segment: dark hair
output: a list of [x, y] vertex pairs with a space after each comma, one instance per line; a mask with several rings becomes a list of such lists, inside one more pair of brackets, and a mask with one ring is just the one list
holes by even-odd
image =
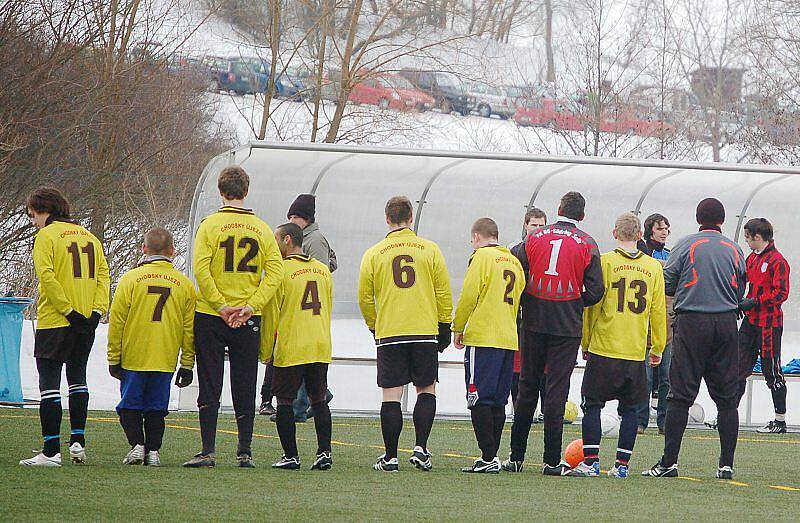
[[585, 216], [585, 198], [578, 192], [572, 191], [565, 194], [560, 200], [559, 215], [577, 221], [583, 220]]
[[56, 220], [71, 220], [69, 203], [64, 196], [58, 189], [50, 187], [41, 187], [29, 195], [26, 204], [27, 209], [35, 211], [38, 213], [48, 213], [50, 217], [49, 221]]
[[668, 227], [672, 226], [671, 225], [668, 219], [663, 215], [659, 213], [655, 213], [648, 216], [645, 220], [643, 226], [644, 231], [643, 232], [644, 239], [647, 240], [651, 239], [653, 235], [653, 229], [657, 223], [664, 223]]
[[167, 255], [174, 247], [174, 242], [173, 235], [165, 229], [160, 227], [156, 227], [149, 230], [145, 235], [144, 242], [151, 254], [158, 255]]
[[398, 224], [408, 222], [411, 220], [413, 213], [413, 208], [409, 199], [405, 196], [395, 196], [388, 200], [385, 207], [385, 214], [391, 224]]
[[704, 226], [715, 226], [724, 223], [725, 219], [725, 209], [723, 204], [718, 200], [714, 198], [706, 198], [699, 203], [696, 210], [696, 219], [699, 225]]
[[744, 226], [745, 233], [752, 238], [759, 234], [763, 240], [769, 242], [773, 240], [774, 232], [772, 224], [766, 218], [752, 218]]
[[498, 227], [495, 221], [488, 217], [483, 217], [475, 221], [471, 229], [471, 233], [476, 233], [485, 238], [498, 239], [499, 237]]
[[281, 239], [286, 236], [289, 236], [294, 247], [302, 247], [303, 241], [303, 231], [301, 227], [293, 223], [289, 222], [279, 226], [276, 230], [276, 235]]
[[545, 222], [547, 222], [547, 216], [544, 211], [537, 207], [532, 207], [527, 211], [525, 215], [525, 220], [524, 222], [526, 226], [533, 218], [544, 218]]
[[234, 200], [243, 199], [247, 196], [249, 189], [249, 177], [245, 171], [240, 166], [231, 166], [223, 169], [220, 174], [218, 180], [218, 188], [221, 194], [228, 199]]

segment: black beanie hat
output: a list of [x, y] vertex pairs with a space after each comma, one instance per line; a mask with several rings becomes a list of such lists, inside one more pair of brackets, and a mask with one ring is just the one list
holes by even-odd
[[696, 212], [696, 221], [702, 226], [714, 226], [724, 223], [725, 217], [725, 210], [723, 204], [718, 200], [714, 198], [706, 198], [698, 204]]
[[290, 206], [287, 213], [287, 218], [293, 215], [301, 217], [312, 223], [315, 221], [315, 196], [311, 194], [300, 194]]

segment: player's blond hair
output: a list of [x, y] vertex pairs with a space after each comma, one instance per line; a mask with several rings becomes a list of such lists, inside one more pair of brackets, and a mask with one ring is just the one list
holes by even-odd
[[615, 223], [615, 229], [619, 240], [624, 241], [636, 241], [641, 233], [641, 223], [638, 217], [633, 214], [628, 212], [618, 217]]

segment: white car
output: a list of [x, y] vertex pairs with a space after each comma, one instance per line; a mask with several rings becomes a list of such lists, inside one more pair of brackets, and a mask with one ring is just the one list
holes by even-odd
[[516, 108], [510, 96], [501, 88], [482, 83], [472, 83], [467, 86], [467, 91], [468, 95], [475, 98], [475, 105], [474, 109], [481, 117], [489, 117], [494, 114], [498, 115], [503, 119], [509, 119], [515, 112]]

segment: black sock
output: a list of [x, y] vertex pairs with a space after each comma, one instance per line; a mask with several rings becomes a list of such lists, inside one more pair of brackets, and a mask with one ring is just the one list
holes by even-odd
[[421, 447], [427, 451], [427, 442], [432, 429], [436, 411], [436, 395], [429, 393], [422, 393], [417, 396], [417, 400], [413, 412], [413, 418], [415, 429], [416, 441], [416, 445]]
[[89, 396], [88, 387], [84, 384], [74, 384], [69, 386], [69, 411], [71, 431], [70, 445], [75, 442], [79, 443], [85, 447], [85, 430], [88, 408]]
[[601, 419], [601, 408], [597, 405], [591, 405], [587, 406], [583, 406], [584, 414], [582, 422], [582, 434], [584, 458], [584, 463], [591, 465], [599, 460], [599, 451], [602, 434]]
[[772, 396], [774, 408], [776, 414], [786, 414], [786, 405], [787, 391], [785, 385], [781, 386], [776, 386], [776, 388], [772, 390]]
[[719, 411], [717, 420], [721, 451], [720, 454], [719, 467], [728, 466], [733, 467], [735, 450], [737, 445], [739, 422], [737, 408], [730, 408], [728, 409], [723, 409]]
[[511, 455], [510, 459], [513, 461], [524, 461], [529, 436], [534, 414], [535, 407], [535, 403], [526, 402], [519, 396], [515, 406], [514, 417], [511, 434]]
[[251, 447], [254, 422], [254, 414], [248, 414], [237, 415], [236, 417], [238, 436], [237, 456], [246, 455], [252, 456], [252, 452]]
[[[61, 400], [59, 396], [51, 396], [47, 397], [43, 397], [40, 402], [40, 419], [42, 432], [44, 443], [43, 452], [45, 456], [51, 457], [60, 452], [60, 429], [62, 414]], [[59, 394], [59, 391], [43, 391], [42, 394]]]
[[318, 444], [318, 448], [317, 453], [326, 452], [331, 452], [331, 443], [332, 423], [330, 410], [326, 400], [313, 405], [315, 414], [314, 421]]
[[500, 446], [506, 418], [505, 407], [497, 406], [492, 407], [492, 412], [494, 423], [494, 441], [495, 443], [494, 456], [499, 456], [500, 450]]
[[557, 408], [553, 410], [544, 407], [544, 452], [543, 457], [545, 464], [556, 466], [561, 460], [561, 456], [563, 433], [564, 406], [562, 405], [559, 412]]
[[382, 403], [380, 413], [381, 425], [385, 448], [385, 458], [388, 460], [397, 457], [397, 452], [400, 433], [402, 432], [403, 420], [401, 406], [400, 402], [391, 401]]
[[471, 419], [477, 442], [482, 454], [483, 461], [491, 461], [495, 456], [495, 448], [494, 421], [491, 407], [487, 405], [476, 405], [470, 409]]
[[683, 436], [687, 425], [689, 405], [683, 403], [668, 400], [668, 404], [665, 422], [665, 442], [664, 453], [661, 460], [663, 466], [671, 466], [677, 463]]
[[119, 414], [120, 423], [126, 435], [129, 445], [132, 447], [136, 445], [145, 445], [145, 439], [143, 427], [143, 412], [140, 410], [124, 409], [120, 409]]
[[298, 453], [296, 443], [296, 428], [293, 409], [291, 404], [279, 404], [276, 409], [277, 413], [276, 425], [284, 455], [288, 458], [297, 457]]
[[638, 413], [636, 409], [630, 406], [622, 409], [622, 417], [620, 425], [617, 450], [616, 455], [616, 463], [627, 466], [629, 463], [634, 448], [638, 427]]
[[219, 404], [220, 403], [206, 404], [199, 407], [199, 418], [202, 446], [202, 455], [215, 454], [215, 443]]
[[165, 431], [165, 418], [167, 413], [162, 411], [146, 412], [144, 416], [145, 442], [144, 443], [146, 451], [157, 451], [161, 448]]

